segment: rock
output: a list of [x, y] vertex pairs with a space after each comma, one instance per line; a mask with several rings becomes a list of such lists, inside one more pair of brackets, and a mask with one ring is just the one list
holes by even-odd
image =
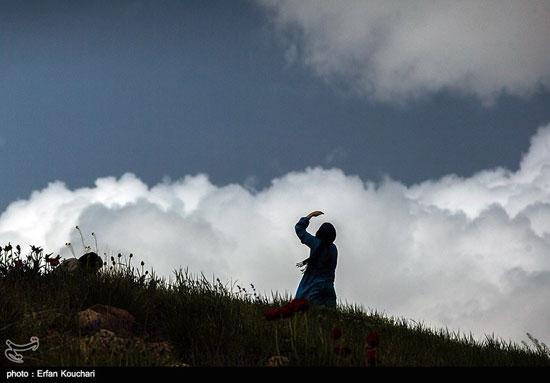
[[94, 252], [90, 252], [85, 254], [79, 258], [80, 267], [83, 271], [90, 272], [96, 272], [103, 266], [103, 262], [101, 258]]
[[79, 258], [70, 258], [63, 261], [55, 270], [64, 272], [68, 273], [85, 272], [92, 273], [96, 272], [103, 266], [103, 262], [97, 254], [93, 252], [90, 252], [83, 255]]
[[85, 310], [78, 313], [79, 324], [80, 328], [92, 334], [94, 334], [102, 329], [111, 331], [116, 334], [122, 336], [127, 336], [132, 335], [136, 326], [136, 322], [133, 316], [126, 310], [110, 306], [97, 304]]
[[101, 329], [90, 337], [81, 338], [79, 342], [80, 350], [81, 354], [87, 357], [109, 358], [108, 355], [115, 355], [119, 356], [124, 354], [131, 355], [139, 355], [148, 365], [163, 366], [168, 366], [174, 363], [173, 350], [171, 346], [168, 342], [155, 342], [149, 343], [139, 337], [135, 337], [123, 338], [116, 336], [114, 332], [105, 329]]
[[148, 351], [159, 355], [168, 355], [172, 353], [172, 347], [168, 342], [164, 341], [165, 342], [151, 342], [146, 344]]
[[78, 259], [76, 258], [70, 258], [65, 260], [64, 260], [56, 270], [70, 273], [74, 273], [80, 269], [80, 264]]
[[268, 360], [266, 364], [266, 366], [271, 367], [280, 367], [288, 365], [290, 363], [290, 359], [288, 357], [282, 356], [271, 356]]
[[147, 336], [137, 335], [132, 332], [136, 322], [132, 315], [125, 310], [107, 305], [96, 304], [78, 313], [79, 324], [83, 332], [79, 337], [66, 333], [61, 333], [55, 330], [51, 330], [44, 337], [44, 344], [48, 344], [51, 352], [56, 352], [55, 350], [61, 348], [73, 350], [79, 362], [89, 365], [110, 365], [118, 363], [127, 363], [131, 365], [150, 366], [164, 366], [181, 367], [189, 365], [180, 362], [175, 358], [173, 348], [169, 342], [165, 341], [149, 342]]
[[90, 352], [92, 350], [100, 350], [116, 345], [120, 343], [120, 338], [116, 338], [114, 332], [105, 329], [101, 329], [92, 336], [93, 337], [88, 338], [80, 339], [80, 349], [83, 354]]

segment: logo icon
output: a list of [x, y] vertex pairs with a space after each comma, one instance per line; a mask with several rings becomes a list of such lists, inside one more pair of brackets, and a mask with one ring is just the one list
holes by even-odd
[[39, 338], [36, 336], [32, 336], [30, 339], [30, 343], [25, 344], [21, 345], [13, 343], [11, 340], [6, 340], [6, 344], [8, 347], [5, 351], [5, 355], [7, 359], [15, 363], [23, 363], [23, 356], [17, 352], [22, 352], [30, 350], [35, 351], [39, 348]]

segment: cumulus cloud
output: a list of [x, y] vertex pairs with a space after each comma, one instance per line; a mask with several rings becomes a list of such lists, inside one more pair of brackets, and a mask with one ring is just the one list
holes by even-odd
[[449, 90], [475, 95], [488, 105], [499, 95], [505, 93], [516, 96], [527, 96], [550, 85], [550, 44], [548, 38], [550, 34], [550, 3], [545, 0], [520, 1], [514, 0], [419, 1], [406, 2], [399, 0], [349, 0], [343, 1], [317, 0], [284, 1], [274, 0], [257, 0], [258, 4], [269, 11], [274, 24], [292, 50], [294, 61], [298, 57], [318, 75], [332, 82], [339, 83], [343, 81], [356, 90], [378, 100], [402, 102], [442, 90]]
[[454, 175], [407, 186], [389, 177], [379, 182], [366, 181], [337, 169], [312, 168], [289, 173], [272, 181], [270, 186], [259, 191], [237, 184], [215, 186], [204, 173], [173, 181], [168, 179], [150, 188], [130, 172], [119, 178], [109, 177], [98, 179], [93, 187], [70, 190], [61, 182], [53, 182], [43, 189], [32, 193], [28, 199], [12, 202], [0, 217], [0, 244], [39, 245], [66, 258], [72, 256], [64, 244], [70, 240], [79, 251], [80, 237], [74, 226], [81, 226], [88, 245], [95, 247], [90, 234], [96, 232], [101, 254], [133, 253], [163, 276], [170, 277], [174, 269], [188, 267], [191, 272], [217, 277], [226, 282], [253, 283], [259, 292], [269, 295], [273, 292], [293, 294], [301, 276], [294, 264], [307, 256], [307, 250], [294, 234], [294, 223], [312, 210], [322, 209], [326, 215], [312, 220], [310, 231], [314, 232], [324, 220], [331, 221], [336, 226], [339, 255], [335, 286], [341, 303], [355, 303], [393, 316], [411, 318], [433, 326], [444, 326], [480, 337], [493, 333], [505, 339], [523, 340], [527, 331], [546, 343], [550, 340], [550, 300], [547, 295], [550, 290], [550, 129], [549, 125], [538, 129], [516, 172], [501, 168], [485, 170], [465, 179]]

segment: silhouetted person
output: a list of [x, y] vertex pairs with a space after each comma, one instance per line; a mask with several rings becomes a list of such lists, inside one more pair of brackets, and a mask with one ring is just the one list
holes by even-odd
[[324, 213], [320, 211], [315, 211], [304, 217], [300, 218], [299, 222], [295, 226], [295, 230], [302, 243], [310, 248], [310, 253], [309, 258], [297, 264], [297, 267], [306, 267], [296, 293], [295, 298], [305, 298], [315, 305], [336, 306], [336, 295], [334, 287], [335, 273], [337, 262], [337, 248], [334, 243], [336, 236], [336, 232], [334, 226], [327, 222], [323, 223], [314, 236], [307, 232], [306, 230], [312, 217], [316, 217]]

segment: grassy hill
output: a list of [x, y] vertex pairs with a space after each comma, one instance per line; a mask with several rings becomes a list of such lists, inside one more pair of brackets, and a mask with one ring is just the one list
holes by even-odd
[[[59, 272], [56, 258], [45, 255], [41, 248], [32, 247], [29, 255], [22, 255], [20, 249], [5, 246], [0, 253], [0, 342], [28, 343], [31, 336], [39, 336], [41, 346], [35, 351], [23, 352], [25, 366], [258, 366], [274, 365], [297, 366], [484, 366], [550, 366], [550, 354], [547, 347], [531, 337], [532, 345], [507, 343], [491, 337], [477, 343], [472, 337], [429, 328], [403, 319], [390, 318], [350, 305], [331, 308], [300, 306], [271, 317], [266, 311], [286, 306], [291, 297], [274, 296], [269, 298], [257, 295], [253, 286], [248, 287], [223, 285], [219, 280], [209, 280], [202, 275], [194, 276], [183, 270], [175, 271], [175, 280], [170, 284], [145, 270], [145, 265], [130, 254], [107, 258], [99, 273]], [[113, 315], [126, 315], [120, 324], [121, 316], [84, 323], [83, 319], [93, 306], [112, 309]], [[14, 367], [14, 363], [2, 356], [0, 365]], [[379, 343], [373, 343], [374, 332], [378, 335]]]

